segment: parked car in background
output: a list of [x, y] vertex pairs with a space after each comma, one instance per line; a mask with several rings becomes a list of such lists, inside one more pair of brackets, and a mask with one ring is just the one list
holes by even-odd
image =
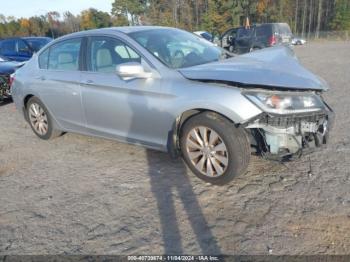
[[320, 95], [329, 88], [324, 81], [300, 65], [291, 50], [282, 46], [271, 48], [240, 56], [232, 56], [226, 51], [183, 30], [172, 28], [142, 26], [110, 28], [79, 32], [59, 38], [47, 46], [16, 72], [12, 89], [13, 99], [19, 112], [23, 112], [34, 133], [40, 138], [46, 140], [60, 135], [64, 132], [74, 132], [117, 140], [167, 152], [174, 156], [181, 154], [194, 174], [204, 180], [214, 184], [224, 184], [246, 171], [252, 150], [269, 159], [284, 160], [299, 157], [307, 150], [326, 144], [332, 121], [332, 111]]
[[12, 77], [13, 73], [20, 67], [23, 65], [23, 62], [10, 61], [9, 59], [0, 56], [0, 100], [3, 100], [11, 97], [11, 86], [13, 78]]
[[214, 40], [214, 39], [213, 35], [206, 31], [194, 31], [196, 32], [192, 32], [195, 34], [199, 36], [200, 36], [208, 41], [213, 42]]
[[221, 40], [221, 46], [231, 52], [241, 54], [264, 48], [282, 44], [285, 45], [291, 45], [292, 35], [289, 25], [285, 23], [267, 23], [265, 24], [260, 24], [254, 25], [250, 27], [245, 27], [233, 28], [228, 30], [222, 35]]
[[220, 38], [220, 43], [219, 45], [223, 48], [231, 52], [235, 51], [234, 50], [235, 43], [234, 42], [237, 36], [237, 31], [242, 27], [237, 27], [239, 28], [231, 28], [222, 34]]
[[302, 38], [295, 37], [293, 38], [291, 43], [294, 45], [302, 45], [306, 44], [306, 40]]
[[0, 40], [0, 55], [15, 61], [26, 61], [30, 59], [35, 52], [37, 52], [44, 46], [52, 40], [51, 38], [47, 37], [16, 37], [14, 38], [9, 38]]

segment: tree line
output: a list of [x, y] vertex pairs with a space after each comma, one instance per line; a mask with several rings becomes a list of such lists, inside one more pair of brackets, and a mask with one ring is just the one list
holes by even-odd
[[343, 31], [350, 30], [350, 0], [344, 0], [115, 0], [112, 4], [110, 13], [91, 8], [83, 11], [78, 15], [74, 15], [68, 11], [62, 14], [53, 11], [43, 15], [24, 18], [7, 17], [0, 13], [0, 38], [15, 36], [49, 36], [54, 38], [69, 33], [90, 29], [114, 26], [133, 25], [157, 25], [177, 27], [191, 31], [202, 30], [217, 33], [222, 33], [229, 28], [244, 25], [248, 17], [251, 23], [288, 22], [294, 34], [306, 37], [312, 34], [319, 38], [320, 31]]

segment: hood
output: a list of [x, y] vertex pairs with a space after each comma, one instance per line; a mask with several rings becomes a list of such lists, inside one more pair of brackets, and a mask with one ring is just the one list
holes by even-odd
[[15, 72], [18, 68], [24, 65], [24, 63], [23, 62], [7, 61], [3, 61], [5, 62], [0, 62], [0, 74], [2, 75], [7, 74], [11, 74]]
[[274, 89], [282, 89], [317, 90], [324, 91], [328, 89], [327, 83], [322, 79], [309, 71], [301, 65], [290, 48], [281, 46], [264, 49], [247, 54], [238, 56], [228, 59], [196, 66], [185, 68], [179, 70], [184, 77], [191, 80], [226, 82], [234, 84], [240, 87], [258, 87]]

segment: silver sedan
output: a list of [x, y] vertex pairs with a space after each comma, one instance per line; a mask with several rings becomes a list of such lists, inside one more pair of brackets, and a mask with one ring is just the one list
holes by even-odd
[[235, 56], [192, 34], [178, 29], [159, 27], [119, 27], [79, 32], [59, 38], [47, 45], [16, 73], [12, 91], [14, 101], [37, 136], [43, 139], [49, 139], [67, 132], [73, 132], [117, 140], [167, 152], [174, 156], [182, 156], [194, 174], [206, 181], [216, 184], [225, 184], [237, 175], [245, 172], [252, 152], [273, 160], [287, 160], [299, 156], [308, 149], [326, 144], [333, 113], [331, 109], [322, 99], [321, 93], [329, 88], [324, 81], [301, 66], [291, 50], [285, 47], [269, 48], [242, 56]]

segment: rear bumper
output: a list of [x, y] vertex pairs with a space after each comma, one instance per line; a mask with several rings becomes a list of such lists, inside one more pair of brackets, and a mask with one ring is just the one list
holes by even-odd
[[330, 132], [334, 124], [335, 119], [335, 115], [331, 108], [327, 106], [327, 110], [301, 115], [279, 115], [263, 114], [246, 125], [246, 128], [250, 130], [253, 138], [252, 145], [266, 158], [273, 160], [289, 160], [314, 151], [316, 149], [328, 143]]

